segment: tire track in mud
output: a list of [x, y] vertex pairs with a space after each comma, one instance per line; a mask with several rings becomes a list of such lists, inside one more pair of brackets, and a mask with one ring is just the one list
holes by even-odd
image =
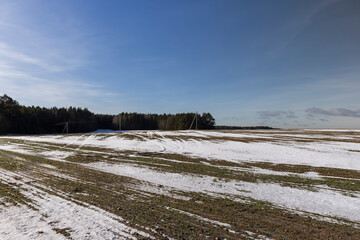
[[96, 138], [97, 134], [92, 134], [94, 135], [90, 135], [84, 140], [82, 142], [78, 147], [76, 150], [79, 150], [91, 140]]
[[200, 141], [193, 139], [186, 140], [181, 137], [182, 136], [170, 138], [166, 138], [162, 135], [160, 134], [158, 135], [162, 137], [161, 139], [149, 139], [146, 141], [154, 141], [155, 145], [159, 149], [158, 152], [165, 153], [165, 152], [172, 153], [183, 154], [187, 155], [190, 153], [186, 153], [187, 146], [188, 144], [192, 144], [198, 146], [202, 145]]
[[[64, 148], [70, 145], [72, 145], [76, 142], [79, 141], [87, 135], [83, 135], [79, 136], [79, 137], [64, 145], [62, 148]], [[76, 143], [75, 145], [77, 145]]]

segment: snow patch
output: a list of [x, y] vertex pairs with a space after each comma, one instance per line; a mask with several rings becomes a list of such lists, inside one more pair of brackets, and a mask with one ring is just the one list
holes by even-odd
[[156, 185], [160, 185], [182, 191], [199, 192], [211, 194], [221, 194], [220, 196], [224, 197], [228, 194], [245, 197], [250, 197], [255, 199], [269, 202], [279, 206], [296, 210], [342, 218], [352, 221], [360, 222], [360, 198], [346, 196], [338, 192], [327, 189], [320, 189], [316, 192], [312, 191], [286, 187], [273, 183], [256, 183], [237, 181], [233, 180], [225, 181], [220, 180], [214, 177], [191, 174], [167, 173], [154, 170], [149, 168], [130, 165], [131, 164], [112, 164], [101, 162], [85, 164], [85, 166], [99, 170], [123, 176], [131, 177], [143, 181], [149, 182]]

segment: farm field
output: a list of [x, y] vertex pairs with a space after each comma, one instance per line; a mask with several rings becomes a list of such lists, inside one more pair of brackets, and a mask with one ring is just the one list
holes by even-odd
[[305, 130], [281, 130], [163, 131], [98, 132], [86, 134], [19, 136], [0, 136], [0, 239], [242, 239], [360, 239], [360, 130]]

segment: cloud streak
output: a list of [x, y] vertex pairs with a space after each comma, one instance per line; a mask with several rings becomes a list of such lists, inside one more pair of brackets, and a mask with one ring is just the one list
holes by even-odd
[[336, 3], [342, 1], [340, 0], [323, 0], [321, 1], [314, 1], [314, 6], [304, 13], [291, 21], [285, 23], [283, 27], [284, 31], [284, 36], [281, 41], [278, 42], [276, 46], [272, 48], [269, 52], [270, 55], [276, 55], [278, 54], [286, 48], [286, 46], [298, 36], [299, 36], [304, 29], [311, 24], [313, 18], [322, 11], [328, 7]]
[[47, 106], [51, 105], [55, 106], [64, 105], [70, 106], [71, 105], [82, 104], [86, 98], [99, 97], [108, 97], [114, 94], [104, 91], [100, 85], [91, 84], [68, 75], [63, 66], [60, 66], [48, 64], [40, 58], [29, 56], [13, 50], [6, 44], [0, 42], [0, 94], [7, 94], [21, 101], [29, 102], [33, 103], [42, 104]]
[[262, 119], [270, 119], [274, 118], [281, 119], [285, 118], [289, 119], [293, 119], [298, 118], [294, 112], [292, 111], [259, 111], [258, 113]]
[[[17, 9], [18, 5], [10, 6], [4, 4], [0, 10], [0, 23], [0, 35], [2, 36], [0, 42], [0, 94], [7, 94], [16, 99], [23, 105], [33, 104], [45, 106], [68, 106], [72, 105], [83, 106], [97, 106], [98, 102], [104, 100], [113, 98], [115, 94], [106, 90], [101, 84], [94, 84], [87, 79], [82, 79], [73, 74], [74, 71], [80, 70], [89, 63], [88, 52], [91, 52], [91, 46], [86, 44], [87, 37], [82, 38], [79, 31], [74, 33], [68, 29], [66, 24], [62, 23], [54, 22], [56, 26], [64, 30], [64, 34], [58, 35], [48, 35], [44, 29], [37, 28], [30, 24], [26, 25], [27, 22], [24, 16], [17, 13], [14, 9]], [[98, 99], [95, 103], [92, 99]]]
[[311, 116], [318, 115], [332, 116], [345, 117], [353, 117], [360, 118], [360, 109], [356, 110], [352, 110], [344, 108], [334, 108], [329, 110], [321, 109], [323, 108], [311, 107], [313, 108], [306, 109], [306, 113]]
[[47, 64], [46, 64], [38, 59], [28, 56], [19, 52], [14, 51], [10, 49], [10, 47], [6, 44], [2, 42], [0, 42], [0, 55], [4, 57], [9, 58], [12, 60], [18, 61], [31, 64], [37, 65], [39, 66], [47, 69], [48, 68]]

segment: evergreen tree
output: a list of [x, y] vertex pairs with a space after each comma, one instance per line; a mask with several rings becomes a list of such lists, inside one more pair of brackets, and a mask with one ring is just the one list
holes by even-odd
[[[38, 133], [61, 133], [68, 122], [69, 132], [86, 132], [93, 131], [97, 129], [111, 129], [115, 130], [119, 129], [120, 121], [122, 130], [152, 130], [156, 129], [165, 130], [175, 130], [188, 129], [194, 117], [194, 113], [164, 114], [154, 114], [122, 113], [118, 115], [111, 115], [95, 114], [86, 109], [72, 107], [66, 108], [42, 108], [33, 106], [29, 107], [19, 105], [19, 103], [6, 95], [0, 97], [0, 134], [15, 133], [29, 134]], [[214, 128], [215, 121], [210, 113], [204, 113], [201, 115], [197, 114], [198, 124], [198, 129], [209, 129]]]

